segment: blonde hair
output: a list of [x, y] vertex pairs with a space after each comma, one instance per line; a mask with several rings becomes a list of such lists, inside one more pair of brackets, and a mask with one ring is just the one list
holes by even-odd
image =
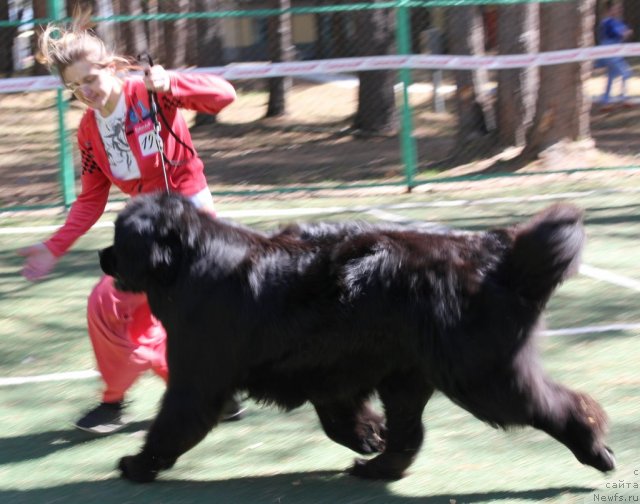
[[85, 61], [103, 68], [115, 62], [117, 70], [123, 71], [140, 68], [132, 59], [116, 55], [113, 51], [109, 50], [104, 43], [92, 30], [91, 11], [86, 9], [75, 9], [73, 16], [73, 20], [69, 28], [60, 25], [50, 24], [45, 28], [39, 40], [39, 49], [37, 57], [38, 61], [46, 66], [52, 72], [61, 76], [67, 67], [79, 61]]

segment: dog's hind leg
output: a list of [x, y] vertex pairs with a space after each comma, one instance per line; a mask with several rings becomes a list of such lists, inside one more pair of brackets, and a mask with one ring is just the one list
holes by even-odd
[[577, 459], [582, 463], [593, 467], [603, 472], [607, 472], [615, 468], [615, 459], [612, 451], [605, 443], [604, 438], [606, 430], [607, 418], [605, 412], [595, 400], [586, 394], [571, 390], [557, 383], [549, 381], [546, 384], [548, 392], [543, 409], [536, 412], [531, 425], [547, 433], [569, 448]]
[[481, 419], [497, 426], [507, 427], [521, 425], [528, 425], [541, 430], [547, 433], [570, 449], [576, 458], [582, 463], [604, 472], [611, 470], [616, 466], [612, 451], [604, 443], [607, 421], [606, 414], [598, 403], [587, 395], [572, 390], [551, 380], [546, 376], [529, 348], [519, 356], [508, 369], [493, 375], [490, 382], [473, 388], [467, 391], [464, 399], [451, 396], [453, 400]]
[[386, 446], [384, 452], [369, 460], [357, 459], [350, 470], [351, 474], [362, 478], [388, 480], [396, 480], [402, 478], [406, 469], [412, 464], [422, 444], [424, 437], [424, 430], [422, 422], [422, 414], [425, 406], [434, 391], [432, 387], [426, 383], [420, 373], [416, 372], [411, 374], [395, 375], [387, 378], [378, 386], [378, 392], [385, 408], [387, 427]]
[[591, 466], [603, 472], [607, 472], [615, 467], [613, 453], [605, 444], [605, 436], [607, 428], [607, 416], [601, 406], [588, 395], [570, 389], [552, 380], [544, 373], [531, 344], [518, 355], [513, 364], [515, 379], [520, 393], [524, 398], [522, 405], [528, 411], [528, 424], [547, 433], [566, 446], [581, 463]]
[[355, 398], [349, 401], [326, 403], [313, 403], [323, 428], [328, 437], [334, 441], [361, 454], [370, 454], [383, 451], [385, 445], [386, 429], [384, 416], [372, 409], [370, 402], [364, 398]]

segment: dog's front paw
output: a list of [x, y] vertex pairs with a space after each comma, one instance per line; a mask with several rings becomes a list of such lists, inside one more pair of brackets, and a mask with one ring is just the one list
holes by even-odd
[[401, 479], [405, 475], [403, 470], [407, 467], [406, 463], [399, 466], [393, 463], [393, 458], [388, 456], [381, 455], [369, 460], [359, 458], [355, 459], [354, 464], [348, 471], [350, 475], [366, 479], [393, 481]]
[[134, 456], [126, 456], [120, 459], [118, 466], [122, 477], [139, 483], [148, 483], [154, 481], [158, 473], [159, 467], [155, 464], [153, 459], [142, 454], [139, 454]]

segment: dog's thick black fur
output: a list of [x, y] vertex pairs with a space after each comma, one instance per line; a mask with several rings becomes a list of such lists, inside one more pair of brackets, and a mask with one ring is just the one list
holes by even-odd
[[[364, 478], [399, 479], [413, 461], [423, 441], [422, 412], [436, 389], [478, 418], [496, 427], [531, 426], [542, 430], [568, 447], [579, 461], [605, 472], [614, 468], [614, 459], [604, 440], [607, 416], [594, 399], [552, 381], [541, 368], [533, 340], [543, 310], [555, 287], [577, 269], [584, 238], [581, 210], [569, 205], [554, 205], [522, 225], [474, 234], [451, 233], [435, 234], [414, 229], [358, 223], [294, 225], [269, 235], [199, 213], [187, 200], [175, 195], [154, 195], [135, 198], [116, 219], [114, 246], [101, 251], [101, 266], [125, 290], [147, 292], [152, 311], [167, 329], [170, 377], [162, 405], [139, 454], [120, 459], [122, 475], [139, 482], [152, 481], [160, 470], [172, 467], [178, 457], [199, 443], [218, 421], [224, 403], [235, 391], [244, 390], [255, 399], [291, 410], [310, 400], [328, 437], [361, 454], [380, 453], [373, 458], [357, 460], [350, 473]], [[376, 391], [384, 407], [384, 416], [371, 409], [368, 400]]]

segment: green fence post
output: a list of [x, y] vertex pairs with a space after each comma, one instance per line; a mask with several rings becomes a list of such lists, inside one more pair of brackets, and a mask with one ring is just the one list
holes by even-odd
[[[68, 108], [68, 104], [64, 98], [62, 89], [57, 89], [56, 96], [56, 105], [58, 117], [58, 128], [59, 160], [60, 166], [59, 170], [61, 191], [63, 196], [64, 207], [68, 208], [75, 199], [75, 181], [72, 151], [70, 145], [67, 140], [67, 135], [65, 119]], [[51, 20], [58, 20], [64, 18], [64, 4], [63, 0], [47, 0], [47, 17]]]
[[72, 150], [67, 138], [67, 132], [65, 123], [65, 119], [68, 108], [68, 104], [64, 98], [62, 89], [58, 89], [56, 97], [58, 116], [58, 128], [59, 146], [60, 152], [59, 156], [60, 164], [60, 181], [63, 197], [65, 207], [69, 207], [75, 200], [76, 196], [75, 189], [75, 179]]
[[[400, 75], [403, 95], [401, 111], [401, 153], [405, 169], [406, 181], [408, 190], [411, 191], [413, 185], [417, 162], [416, 145], [413, 135], [412, 118], [412, 112], [409, 100], [409, 87], [411, 83], [411, 71], [407, 68], [401, 68]], [[396, 9], [396, 35], [398, 54], [405, 55], [411, 54], [411, 41], [409, 7], [407, 6], [408, 0], [399, 0]]]

